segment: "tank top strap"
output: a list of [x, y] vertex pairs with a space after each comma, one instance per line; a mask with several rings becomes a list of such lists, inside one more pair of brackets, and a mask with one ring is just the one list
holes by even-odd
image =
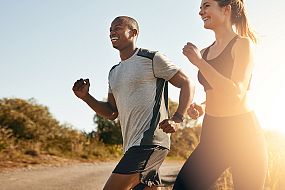
[[236, 41], [239, 37], [237, 34], [234, 38], [233, 36], [233, 38], [228, 44], [225, 48], [226, 49], [232, 49], [232, 48]]
[[[221, 55], [230, 50], [231, 50], [234, 44], [239, 37], [238, 35], [235, 35], [226, 46], [223, 50], [216, 58], [217, 58]], [[202, 58], [205, 60], [207, 60], [207, 57], [210, 47], [214, 45], [216, 43], [214, 42], [209, 46], [207, 47], [203, 53]]]
[[207, 56], [209, 51], [209, 48], [214, 45], [215, 42], [214, 41], [211, 45], [206, 48], [202, 55], [202, 58], [205, 60], [207, 60]]

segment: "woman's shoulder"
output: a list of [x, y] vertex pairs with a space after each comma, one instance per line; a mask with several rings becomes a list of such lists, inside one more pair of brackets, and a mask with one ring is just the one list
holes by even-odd
[[241, 58], [252, 57], [254, 48], [253, 45], [253, 43], [250, 38], [246, 37], [241, 37], [239, 36], [234, 45], [231, 51], [231, 55], [233, 59], [237, 58]]
[[238, 37], [234, 45], [233, 44], [232, 53], [239, 51], [237, 52], [241, 51], [243, 52], [246, 51], [251, 50], [253, 45], [253, 44], [250, 38], [246, 37], [238, 36]]
[[252, 46], [253, 43], [252, 42], [250, 38], [248, 37], [246, 37], [238, 36], [236, 41], [235, 46], [239, 47], [243, 47], [248, 46], [248, 47]]

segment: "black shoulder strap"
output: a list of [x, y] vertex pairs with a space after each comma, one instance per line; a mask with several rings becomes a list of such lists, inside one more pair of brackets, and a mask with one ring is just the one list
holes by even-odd
[[154, 56], [155, 56], [156, 51], [148, 51], [150, 50], [140, 48], [137, 54], [139, 56], [140, 56], [153, 60]]
[[120, 64], [121, 63], [117, 64], [113, 66], [112, 67], [109, 72], [111, 72], [114, 68]]

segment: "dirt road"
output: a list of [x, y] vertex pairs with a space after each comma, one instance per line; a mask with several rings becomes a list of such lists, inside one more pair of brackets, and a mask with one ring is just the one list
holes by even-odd
[[[111, 173], [117, 162], [103, 162], [101, 163], [94, 163], [96, 164], [85, 163], [55, 167], [38, 167], [30, 169], [21, 169], [13, 171], [5, 172], [0, 172], [0, 190], [102, 190], [104, 184]], [[183, 163], [174, 161], [166, 161], [162, 166], [161, 170], [162, 176], [162, 180], [165, 185], [171, 185], [174, 181], [177, 174]]]

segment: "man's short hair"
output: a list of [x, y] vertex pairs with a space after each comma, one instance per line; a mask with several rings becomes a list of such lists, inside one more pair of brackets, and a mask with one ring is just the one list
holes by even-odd
[[130, 29], [136, 29], [139, 34], [139, 27], [138, 23], [134, 18], [127, 16], [119, 16], [115, 18], [114, 21], [117, 20], [119, 20], [123, 22], [127, 22], [126, 23]]

